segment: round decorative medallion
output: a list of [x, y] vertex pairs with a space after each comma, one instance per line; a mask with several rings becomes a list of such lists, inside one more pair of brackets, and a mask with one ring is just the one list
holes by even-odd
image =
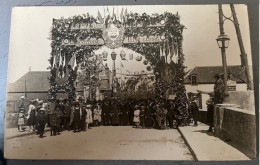
[[111, 23], [108, 24], [107, 29], [106, 27], [103, 31], [103, 37], [105, 44], [108, 48], [114, 49], [122, 46], [124, 37], [124, 28], [123, 26], [119, 26], [111, 22]]
[[173, 63], [169, 64], [165, 64], [160, 70], [160, 74], [161, 76], [164, 80], [169, 82], [172, 81], [173, 77], [174, 78], [176, 74], [177, 65]]

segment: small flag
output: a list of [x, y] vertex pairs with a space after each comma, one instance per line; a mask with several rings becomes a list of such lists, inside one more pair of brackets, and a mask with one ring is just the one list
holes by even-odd
[[76, 58], [74, 60], [73, 69], [74, 71], [77, 66], [77, 63]]
[[123, 8], [122, 8], [120, 16], [120, 21], [123, 22]]
[[56, 63], [56, 56], [54, 54], [53, 61], [52, 68], [54, 68]]
[[127, 7], [125, 10], [125, 17], [128, 13], [127, 12]]
[[107, 13], [110, 18], [110, 13], [108, 7], [107, 8]]
[[60, 54], [59, 57], [59, 68], [62, 64], [62, 58]]
[[167, 59], [166, 60], [169, 65], [171, 61], [170, 55], [171, 56], [170, 50], [169, 41], [167, 41], [167, 54], [168, 52]]
[[[165, 44], [163, 42], [162, 55], [165, 58], [166, 54], [165, 54]], [[166, 59], [165, 59], [166, 60]], [[166, 62], [167, 62], [167, 61]]]
[[63, 77], [65, 77], [66, 71], [66, 58], [64, 54], [63, 68]]
[[104, 7], [104, 19], [106, 19], [106, 11]]
[[115, 15], [114, 10], [114, 6], [113, 8], [112, 19], [114, 19]]
[[160, 45], [160, 57], [164, 56], [163, 55], [162, 51], [162, 47]]
[[175, 48], [174, 43], [172, 38], [171, 52], [171, 60], [175, 54], [175, 49], [174, 51]]
[[97, 18], [99, 23], [103, 23], [104, 21], [99, 11], [98, 10], [98, 14]]

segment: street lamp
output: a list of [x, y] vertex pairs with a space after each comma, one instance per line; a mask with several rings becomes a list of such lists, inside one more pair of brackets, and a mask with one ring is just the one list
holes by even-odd
[[227, 78], [227, 67], [226, 56], [225, 49], [228, 48], [229, 43], [230, 39], [227, 35], [223, 34], [225, 33], [223, 32], [217, 37], [216, 41], [217, 40], [218, 45], [221, 50], [222, 56], [223, 69], [224, 75], [224, 96], [228, 96]]
[[219, 48], [228, 48], [230, 39], [227, 35], [223, 34], [220, 34], [217, 38], [217, 40], [216, 38]]

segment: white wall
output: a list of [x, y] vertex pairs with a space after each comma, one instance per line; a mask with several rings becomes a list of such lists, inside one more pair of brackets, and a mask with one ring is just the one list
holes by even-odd
[[[197, 93], [197, 89], [198, 90], [205, 92], [213, 92], [214, 84], [203, 84], [194, 86], [189, 84], [185, 84], [186, 92], [187, 93], [191, 92], [196, 93]], [[202, 94], [202, 109], [206, 110], [206, 102], [209, 98], [209, 95], [207, 94]], [[245, 84], [237, 84], [236, 87], [236, 91], [247, 91], [247, 85]]]

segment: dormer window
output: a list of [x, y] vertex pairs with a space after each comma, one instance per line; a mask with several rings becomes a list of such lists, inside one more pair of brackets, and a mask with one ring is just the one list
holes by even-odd
[[197, 85], [197, 76], [195, 75], [191, 75], [191, 85]]

